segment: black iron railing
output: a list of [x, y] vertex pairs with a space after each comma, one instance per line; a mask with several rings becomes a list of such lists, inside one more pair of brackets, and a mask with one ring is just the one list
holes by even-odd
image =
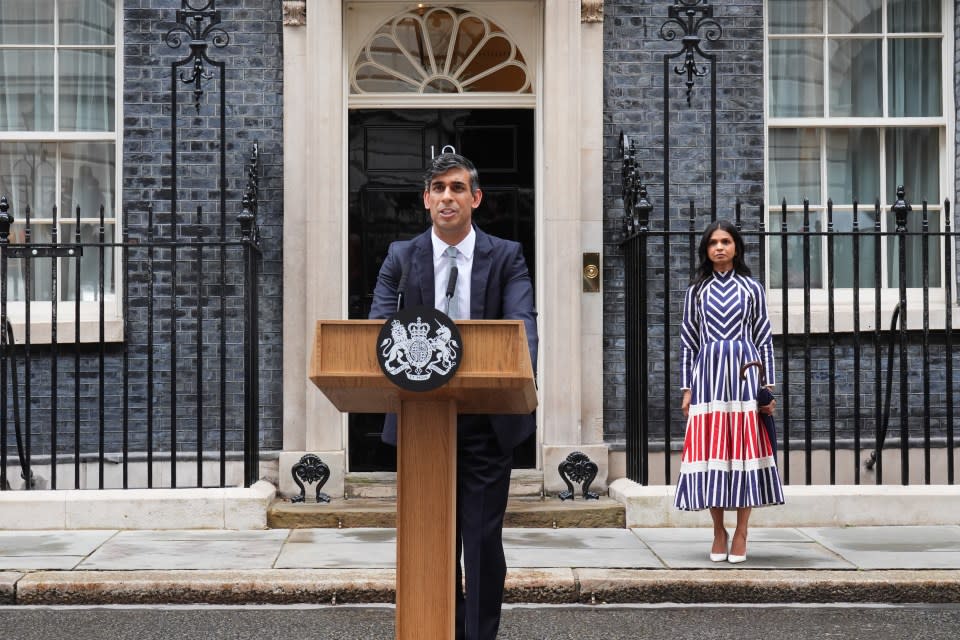
[[[933, 212], [926, 202], [912, 210], [901, 186], [896, 203], [884, 211], [879, 204], [844, 211], [844, 230], [839, 230], [832, 202], [812, 213], [809, 202], [792, 209], [785, 202], [769, 215], [761, 209], [746, 223], [739, 202], [727, 216], [737, 225], [748, 247], [748, 264], [767, 290], [775, 334], [781, 474], [786, 482], [848, 482], [884, 482], [884, 449], [896, 448], [899, 456], [885, 458], [899, 482], [955, 482], [956, 434], [954, 403], [958, 393], [952, 332], [954, 271], [957, 232], [952, 225], [949, 199]], [[623, 193], [625, 214], [621, 249], [624, 263], [627, 476], [641, 483], [671, 483], [685, 427], [679, 411], [679, 305], [666, 304], [665, 283], [680, 300], [695, 266], [695, 250], [703, 229], [713, 217], [708, 209], [698, 214], [691, 202], [682, 230], [650, 220], [652, 198], [640, 181], [628, 140], [624, 138]], [[662, 450], [664, 478], [650, 478], [649, 463]], [[802, 463], [802, 476], [798, 478], [790, 467]], [[884, 230], [881, 220], [890, 213], [890, 229]], [[922, 464], [922, 473], [911, 473], [911, 465]]]
[[[201, 208], [189, 232], [173, 236], [172, 225], [158, 225], [149, 206], [144, 227], [130, 228], [125, 222], [120, 240], [108, 234], [102, 208], [94, 241], [77, 236], [65, 244], [52, 232], [50, 243], [35, 243], [30, 211], [25, 207], [19, 242], [11, 242], [12, 208], [5, 197], [0, 198], [0, 327], [12, 327], [0, 333], [0, 486], [11, 488], [10, 477], [42, 478], [23, 486], [58, 488], [225, 486], [241, 480], [228, 475], [227, 460], [243, 460], [242, 483], [250, 485], [258, 478], [259, 438], [258, 285], [261, 254], [257, 221], [259, 148], [252, 146], [247, 187], [235, 228], [221, 239], [221, 216], [213, 216], [208, 226]], [[40, 273], [49, 281], [49, 299], [38, 300], [32, 295]], [[58, 211], [52, 210], [53, 229], [58, 225]], [[80, 229], [81, 212], [71, 222]], [[14, 283], [22, 295], [9, 295]]]

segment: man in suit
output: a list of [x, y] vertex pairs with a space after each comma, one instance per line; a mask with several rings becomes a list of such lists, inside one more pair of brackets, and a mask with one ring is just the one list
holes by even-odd
[[[534, 370], [538, 345], [533, 289], [520, 244], [488, 235], [472, 224], [472, 213], [482, 200], [477, 170], [469, 160], [457, 154], [443, 154], [434, 159], [424, 178], [423, 202], [433, 221], [431, 228], [411, 240], [392, 243], [378, 276], [370, 318], [386, 318], [396, 310], [399, 284], [404, 271], [407, 275], [402, 299], [405, 306], [430, 305], [442, 310], [453, 259], [459, 274], [450, 313], [454, 319], [519, 319], [524, 322]], [[456, 638], [468, 640], [494, 640], [498, 631], [506, 568], [502, 540], [503, 517], [507, 506], [513, 449], [535, 432], [534, 415], [460, 415], [457, 423], [457, 552]], [[396, 415], [388, 415], [384, 428], [383, 441], [396, 445]], [[447, 250], [456, 247], [455, 257]], [[466, 575], [465, 593], [461, 585]]]

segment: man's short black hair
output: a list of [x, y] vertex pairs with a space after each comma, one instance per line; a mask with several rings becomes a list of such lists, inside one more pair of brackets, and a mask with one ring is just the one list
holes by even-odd
[[455, 153], [444, 153], [435, 157], [424, 176], [424, 187], [426, 191], [430, 191], [430, 186], [434, 178], [452, 169], [460, 168], [468, 171], [470, 178], [470, 182], [471, 192], [476, 194], [480, 187], [478, 172], [475, 166], [470, 160], [463, 156]]

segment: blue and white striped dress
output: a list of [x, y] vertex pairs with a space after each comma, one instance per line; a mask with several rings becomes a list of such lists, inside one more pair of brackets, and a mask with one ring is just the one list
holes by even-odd
[[740, 379], [741, 365], [758, 359], [765, 367], [767, 384], [774, 384], [775, 368], [771, 329], [763, 286], [755, 280], [731, 271], [715, 273], [705, 281], [687, 289], [681, 332], [682, 387], [691, 389], [691, 399], [674, 506], [683, 510], [698, 510], [714, 507], [729, 509], [783, 504], [783, 490], [768, 434], [760, 423], [757, 409], [758, 369], [749, 367], [745, 381]]

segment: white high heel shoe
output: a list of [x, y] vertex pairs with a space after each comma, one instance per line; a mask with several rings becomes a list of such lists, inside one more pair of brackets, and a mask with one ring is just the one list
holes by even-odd
[[744, 562], [748, 559], [746, 555], [741, 555], [727, 554], [727, 561], [731, 564], [736, 564]]
[[[711, 562], [722, 562], [728, 560], [728, 553], [715, 553], [711, 551], [709, 557]], [[728, 533], [727, 535], [727, 540], [725, 546], [729, 545], [730, 539]]]

